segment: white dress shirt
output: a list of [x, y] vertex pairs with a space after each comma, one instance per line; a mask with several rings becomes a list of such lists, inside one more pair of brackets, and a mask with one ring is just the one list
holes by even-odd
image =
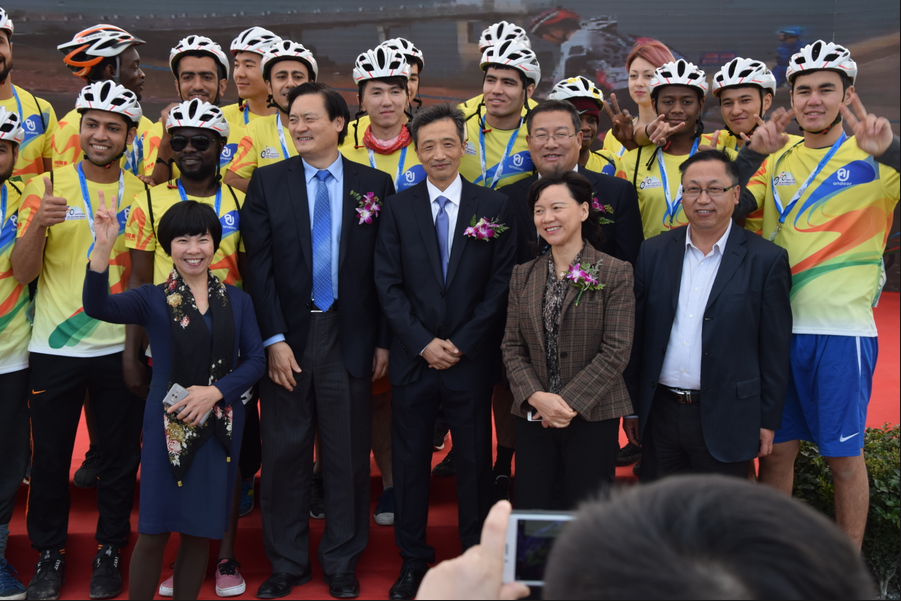
[[687, 226], [685, 250], [677, 309], [658, 382], [672, 388], [687, 390], [701, 390], [702, 328], [706, 307], [723, 255], [732, 226], [731, 221], [724, 234], [714, 245], [710, 253], [705, 256], [691, 241], [691, 225]]
[[442, 195], [450, 201], [444, 206], [448, 217], [447, 251], [448, 255], [448, 262], [451, 254], [454, 234], [460, 206], [462, 191], [462, 179], [458, 172], [455, 180], [450, 184], [446, 190], [442, 191], [433, 185], [431, 181], [427, 179], [427, 187], [429, 195], [433, 226], [436, 221], [439, 209], [439, 205], [436, 199]]

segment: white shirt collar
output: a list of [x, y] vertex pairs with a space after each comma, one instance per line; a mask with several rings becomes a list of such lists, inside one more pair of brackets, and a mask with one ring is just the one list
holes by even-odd
[[438, 196], [443, 196], [447, 198], [456, 205], [459, 205], [462, 193], [462, 180], [460, 174], [457, 173], [455, 180], [443, 191], [436, 187], [428, 178], [426, 179], [428, 192], [429, 192], [430, 201], [434, 203]]
[[[713, 249], [719, 250], [720, 255], [724, 254], [725, 247], [732, 228], [732, 221], [730, 220], [726, 230], [722, 236], [713, 246]], [[689, 224], [686, 228], [686, 251], [689, 247], [701, 251], [693, 243], [691, 237], [691, 225]]]

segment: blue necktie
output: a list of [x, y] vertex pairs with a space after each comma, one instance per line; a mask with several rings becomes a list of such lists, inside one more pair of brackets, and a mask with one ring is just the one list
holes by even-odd
[[449, 219], [445, 207], [450, 200], [443, 196], [439, 196], [435, 199], [439, 207], [435, 221], [435, 225], [442, 271], [444, 280], [446, 283], [447, 269], [449, 257], [448, 254], [448, 239]]
[[331, 255], [331, 225], [329, 193], [326, 182], [331, 173], [327, 170], [319, 170], [316, 175], [318, 179], [316, 199], [314, 209], [312, 236], [313, 270], [313, 299], [317, 307], [324, 312], [328, 310], [334, 301], [332, 282]]

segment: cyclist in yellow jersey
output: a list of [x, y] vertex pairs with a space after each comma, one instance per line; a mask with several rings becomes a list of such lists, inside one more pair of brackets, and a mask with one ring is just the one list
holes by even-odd
[[9, 260], [16, 234], [16, 225], [21, 198], [22, 186], [9, 181], [18, 157], [18, 148], [25, 135], [19, 115], [0, 107], [0, 388], [3, 392], [0, 402], [0, 454], [3, 458], [5, 467], [0, 477], [0, 568], [0, 595], [4, 598], [24, 598], [26, 591], [15, 570], [5, 557], [6, 545], [17, 492], [26, 473], [30, 456], [28, 396], [28, 346], [31, 328], [26, 317], [26, 309], [29, 303], [28, 287], [17, 282], [12, 276]]
[[224, 179], [225, 183], [246, 193], [252, 174], [256, 169], [298, 155], [288, 131], [288, 107], [287, 98], [290, 91], [303, 83], [316, 80], [318, 76], [318, 64], [312, 53], [301, 44], [288, 40], [283, 40], [270, 46], [263, 56], [261, 63], [262, 76], [267, 86], [270, 103], [278, 108], [276, 115], [257, 120], [247, 125], [231, 165]]
[[[636, 188], [641, 213], [645, 240], [668, 230], [687, 225], [681, 202], [681, 181], [679, 166], [685, 159], [695, 154], [699, 146], [712, 144], [711, 136], [702, 134], [703, 128], [700, 118], [707, 89], [705, 73], [692, 64], [681, 59], [673, 63], [668, 63], [658, 69], [650, 85], [653, 106], [658, 114], [658, 120], [665, 125], [670, 133], [664, 145], [645, 145], [626, 153], [623, 158], [623, 165], [628, 179]], [[752, 203], [746, 200], [745, 205], [736, 208], [734, 215], [736, 219], [746, 216]]]
[[[145, 136], [145, 169], [148, 175], [152, 174], [153, 181], [159, 184], [178, 177], [177, 167], [172, 164], [172, 153], [168, 132], [165, 128], [169, 111], [181, 102], [196, 99], [218, 106], [227, 88], [229, 72], [229, 60], [219, 44], [204, 36], [190, 35], [182, 40], [170, 50], [169, 67], [175, 79], [175, 87], [180, 101], [167, 106], [161, 113], [160, 119]], [[229, 153], [226, 148], [220, 156], [219, 168], [225, 170], [234, 157], [234, 153]], [[241, 127], [236, 122], [233, 127]]]
[[[752, 196], [764, 208], [762, 234], [788, 250], [792, 271], [793, 334], [789, 384], [781, 428], [776, 432], [773, 454], [761, 462], [760, 481], [792, 494], [794, 460], [801, 440], [813, 441], [831, 469], [835, 490], [836, 522], [860, 548], [866, 524], [869, 486], [863, 454], [867, 410], [878, 348], [877, 332], [872, 309], [878, 299], [884, 249], [900, 194], [901, 146], [888, 121], [867, 113], [854, 91], [858, 69], [846, 47], [819, 40], [802, 48], [791, 60], [787, 72], [794, 115], [805, 136], [802, 141], [789, 145], [787, 136], [771, 137], [772, 122], [759, 129], [739, 154], [739, 161], [754, 158], [751, 168], [764, 162], [743, 193]], [[843, 116], [852, 136], [843, 130]]]
[[603, 150], [592, 151], [591, 146], [597, 138], [600, 113], [604, 106], [603, 94], [597, 86], [585, 77], [578, 76], [558, 82], [548, 95], [547, 100], [565, 100], [574, 105], [580, 114], [582, 138], [581, 147], [578, 164], [590, 171], [626, 179], [620, 158], [612, 152]]
[[[90, 387], [98, 438], [103, 441], [103, 460], [99, 468], [98, 499], [99, 518], [96, 537], [100, 547], [93, 561], [90, 591], [92, 599], [118, 596], [122, 588], [120, 550], [127, 545], [137, 469], [139, 463], [143, 400], [129, 391], [123, 377], [124, 326], [100, 322], [86, 316], [81, 305], [86, 262], [94, 243], [93, 217], [99, 204], [116, 206], [120, 235], [114, 246], [108, 276], [111, 293], [124, 291], [131, 266], [124, 240], [125, 225], [134, 195], [145, 187], [139, 179], [119, 167], [119, 159], [134, 136], [142, 111], [134, 93], [110, 81], [92, 83], [83, 89], [75, 106], [81, 110], [81, 147], [86, 159], [34, 179], [25, 188], [17, 226], [17, 238], [11, 259], [14, 279], [24, 285], [38, 277], [34, 323], [30, 345], [30, 406], [33, 458], [27, 526], [32, 545], [41, 555], [27, 593], [31, 598], [57, 598], [64, 578], [66, 559], [64, 552], [68, 511], [69, 467], [85, 394]], [[77, 570], [87, 569], [86, 558]]]
[[360, 55], [356, 60], [353, 75], [359, 90], [358, 99], [362, 110], [370, 116], [370, 125], [361, 131], [357, 120], [350, 124], [348, 136], [339, 150], [349, 160], [373, 167], [390, 175], [398, 192], [424, 180], [425, 173], [417, 157], [407, 125], [408, 90], [407, 85], [410, 67], [403, 55], [385, 46], [379, 46]]
[[460, 167], [460, 174], [473, 183], [495, 189], [529, 176], [534, 168], [528, 149], [526, 129], [523, 116], [526, 103], [533, 93], [540, 79], [540, 67], [534, 52], [524, 45], [514, 41], [506, 41], [498, 45], [488, 47], [482, 55], [480, 66], [484, 73], [483, 86], [483, 99], [476, 111], [467, 115], [467, 143]]
[[[58, 45], [57, 49], [64, 54], [63, 61], [75, 75], [90, 83], [110, 80], [134, 92], [140, 102], [146, 76], [140, 66], [140, 56], [136, 47], [146, 43], [128, 32], [114, 25], [98, 24], [77, 33], [71, 41]], [[60, 120], [52, 139], [54, 170], [76, 162], [81, 159], [79, 130], [80, 114], [74, 108]], [[142, 114], [134, 141], [130, 144], [121, 160], [121, 167], [149, 183], [153, 183], [145, 174], [145, 135], [154, 124]]]
[[48, 102], [13, 84], [10, 75], [13, 67], [12, 38], [14, 25], [5, 10], [0, 7], [0, 106], [10, 112], [19, 115], [26, 136], [18, 148], [18, 160], [9, 181], [25, 184], [35, 175], [49, 171], [52, 167], [52, 149], [51, 138], [57, 126], [56, 113]]
[[[635, 45], [630, 52], [626, 60], [626, 70], [628, 74], [628, 89], [630, 97], [638, 105], [639, 115], [633, 118], [628, 111], [620, 110], [615, 94], [611, 94], [609, 100], [604, 107], [613, 125], [603, 139], [603, 149], [622, 157], [627, 151], [648, 143], [644, 130], [645, 126], [657, 118], [651, 99], [649, 85], [654, 76], [655, 70], [665, 64], [676, 61], [668, 47], [657, 40], [648, 40]], [[622, 140], [626, 140], [628, 147], [624, 146]]]
[[273, 43], [279, 42], [283, 39], [265, 28], [254, 26], [240, 33], [231, 43], [230, 50], [234, 58], [233, 76], [240, 102], [221, 107], [223, 114], [230, 125], [237, 124], [237, 128], [229, 134], [230, 139], [238, 143], [243, 135], [243, 128], [251, 121], [263, 116], [275, 114], [278, 110], [268, 103], [269, 94], [259, 65], [265, 52]]

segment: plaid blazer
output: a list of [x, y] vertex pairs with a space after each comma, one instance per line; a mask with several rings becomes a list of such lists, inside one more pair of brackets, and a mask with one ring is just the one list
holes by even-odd
[[[560, 395], [585, 421], [598, 421], [617, 418], [634, 413], [622, 373], [629, 361], [633, 337], [635, 304], [633, 289], [633, 274], [631, 265], [596, 250], [587, 242], [582, 254], [582, 263], [602, 261], [599, 280], [605, 287], [601, 290], [584, 292], [578, 306], [573, 304], [579, 291], [574, 285], [568, 289], [562, 309], [558, 348], [562, 385]], [[510, 285], [507, 321], [502, 349], [506, 371], [514, 395], [513, 414], [524, 418], [528, 409], [527, 400], [533, 393], [547, 390], [548, 377], [545, 350], [545, 335], [543, 309], [547, 278], [547, 255], [514, 267]]]

